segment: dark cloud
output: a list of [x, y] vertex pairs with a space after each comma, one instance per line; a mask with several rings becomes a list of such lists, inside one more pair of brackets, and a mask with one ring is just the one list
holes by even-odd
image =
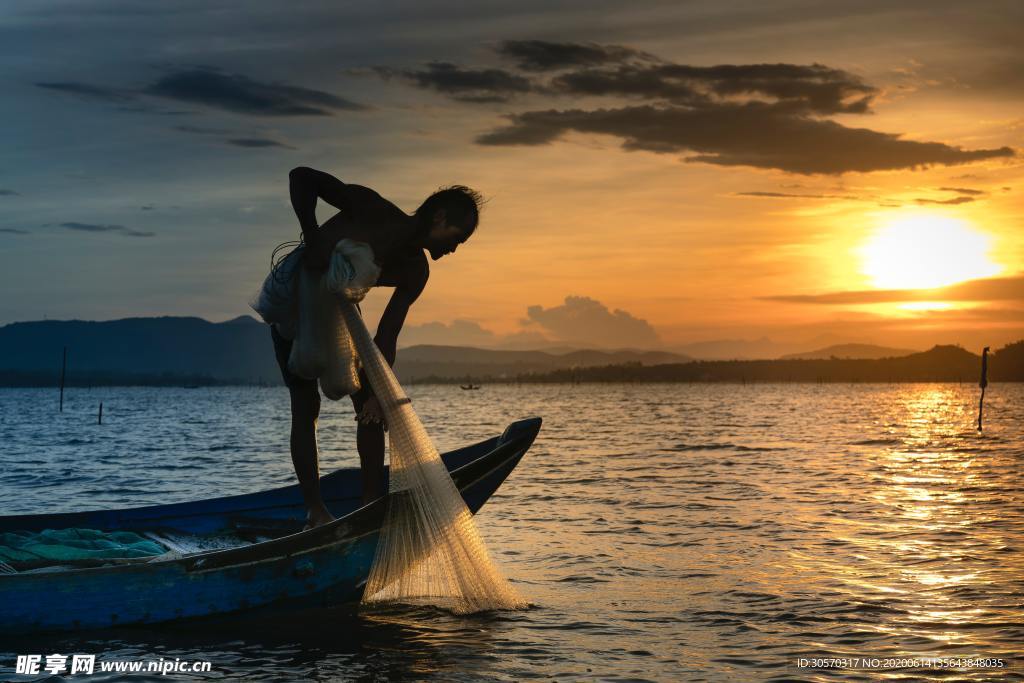
[[156, 210], [156, 207], [152, 205], [145, 205], [140, 207], [140, 210], [145, 211], [151, 211]]
[[967, 188], [953, 187], [939, 187], [939, 191], [957, 194], [958, 196], [952, 198], [944, 199], [918, 198], [913, 201], [920, 205], [959, 205], [973, 202], [985, 195], [985, 191]]
[[135, 100], [137, 96], [134, 92], [77, 82], [38, 82], [34, 85], [43, 88], [63, 92], [87, 99], [101, 100], [106, 102], [119, 103], [129, 102]]
[[561, 341], [583, 344], [588, 346], [645, 348], [658, 345], [660, 341], [653, 327], [645, 320], [637, 318], [623, 310], [610, 310], [600, 302], [588, 297], [568, 295], [562, 305], [546, 308], [538, 305], [530, 306], [527, 311], [528, 318], [527, 322], [538, 325]]
[[550, 82], [549, 89], [553, 92], [573, 95], [619, 96], [701, 106], [726, 101], [730, 98], [759, 96], [769, 98], [788, 111], [821, 114], [866, 113], [876, 89], [850, 73], [818, 64], [806, 65], [782, 64], [721, 65], [706, 67], [660, 63], [639, 65], [621, 65], [608, 69], [586, 69], [559, 75]]
[[29, 231], [21, 229], [15, 228], [0, 228], [0, 233], [15, 234], [29, 234]]
[[174, 127], [173, 130], [195, 134], [220, 135], [229, 134], [231, 131], [221, 128], [217, 128], [189, 125], [180, 125]]
[[[808, 65], [774, 63], [697, 66], [669, 62], [625, 46], [541, 41], [504, 41], [497, 52], [538, 81], [500, 69], [470, 69], [446, 62], [435, 62], [420, 70], [377, 69], [384, 78], [398, 77], [420, 88], [435, 90], [465, 102], [504, 102], [523, 92], [549, 96], [592, 96], [644, 103], [595, 109], [548, 109], [506, 114], [511, 124], [477, 136], [478, 145], [550, 145], [568, 132], [604, 134], [620, 138], [624, 149], [689, 155], [687, 161], [729, 166], [749, 166], [805, 174], [833, 174], [919, 168], [934, 165], [953, 165], [1015, 155], [1011, 148], [968, 150], [938, 142], [906, 140], [901, 135], [845, 126], [826, 117], [837, 114], [866, 114], [878, 90], [853, 73], [816, 63]], [[918, 203], [964, 204], [967, 200], [922, 200]]]
[[260, 138], [236, 138], [227, 140], [229, 144], [242, 147], [251, 148], [265, 148], [274, 147], [290, 149], [294, 149], [293, 147], [272, 139]]
[[[36, 82], [35, 86], [71, 94], [84, 98], [119, 104], [121, 110], [154, 113], [153, 109], [139, 102], [139, 96], [153, 96], [245, 114], [263, 116], [331, 116], [337, 111], [366, 111], [366, 106], [324, 91], [278, 83], [261, 82], [240, 74], [231, 74], [210, 68], [193, 68], [168, 73], [142, 90], [120, 89], [78, 82]], [[194, 126], [183, 125], [175, 128], [184, 132], [213, 132]], [[161, 114], [178, 115], [191, 113], [186, 111], [156, 111]]]
[[922, 205], [957, 205], [974, 202], [977, 198], [969, 196], [961, 196], [943, 200], [920, 198], [915, 199], [915, 203]]
[[951, 192], [971, 196], [980, 196], [986, 194], [986, 191], [967, 188], [951, 187], [939, 187], [939, 191]]
[[[254, 137], [234, 137], [226, 140], [227, 144], [247, 148], [272, 148], [295, 149], [294, 147], [274, 139], [252, 136]], [[174, 127], [173, 130], [186, 133], [199, 135], [216, 136], [228, 135], [233, 132], [227, 129], [192, 125], [180, 125]]]
[[20, 193], [13, 190], [7, 189], [0, 189], [0, 196], [20, 196]]
[[766, 64], [695, 66], [665, 62], [644, 53], [624, 47], [538, 41], [511, 41], [502, 44], [499, 54], [517, 60], [519, 68], [536, 71], [569, 69], [545, 82], [537, 82], [502, 69], [470, 69], [446, 62], [433, 62], [421, 70], [378, 68], [375, 72], [386, 78], [398, 76], [419, 87], [438, 91], [464, 101], [481, 102], [503, 102], [518, 94], [534, 91], [553, 95], [619, 97], [694, 105], [703, 105], [744, 97], [767, 97], [791, 112], [801, 111], [822, 114], [867, 112], [876, 89], [849, 72], [820, 65]]
[[631, 48], [615, 45], [601, 45], [593, 43], [577, 43], [551, 42], [539, 40], [511, 40], [502, 42], [497, 51], [503, 57], [515, 62], [516, 66], [522, 70], [538, 72], [551, 71], [575, 67], [588, 67], [631, 60], [655, 60], [653, 56]]
[[989, 158], [1013, 156], [1011, 148], [969, 151], [940, 143], [903, 140], [900, 136], [859, 128], [848, 128], [832, 121], [791, 115], [771, 105], [753, 102], [745, 104], [721, 104], [706, 108], [638, 106], [613, 109], [534, 111], [510, 115], [511, 125], [479, 136], [477, 142], [484, 145], [533, 145], [550, 144], [569, 131], [611, 135], [622, 139], [622, 148], [663, 153], [696, 152], [686, 160], [728, 166], [750, 166], [806, 174], [837, 174], [852, 171], [865, 172], [919, 167], [936, 164], [953, 165]]
[[336, 110], [355, 111], [365, 110], [365, 106], [323, 91], [276, 83], [259, 82], [239, 74], [230, 74], [208, 69], [192, 69], [172, 73], [164, 76], [144, 90], [146, 94], [245, 114], [265, 116], [331, 116]]
[[71, 230], [96, 233], [111, 233], [134, 237], [151, 237], [155, 233], [140, 231], [120, 225], [104, 224], [95, 224], [76, 222], [63, 222], [60, 226]]
[[554, 77], [547, 88], [550, 93], [577, 96], [619, 96], [632, 98], [662, 100], [683, 104], [701, 104], [710, 101], [689, 79], [678, 79], [667, 77], [660, 73], [664, 66], [647, 67], [627, 65], [611, 69], [591, 69], [574, 71]]
[[787, 193], [760, 191], [737, 192], [736, 196], [741, 196], [763, 198], [795, 198], [818, 199], [858, 199], [857, 197], [840, 195], [814, 194], [807, 194]]
[[434, 90], [450, 96], [460, 101], [482, 103], [507, 101], [514, 95], [529, 92], [533, 87], [530, 80], [522, 76], [497, 68], [477, 69], [468, 69], [446, 62], [430, 62], [421, 70], [403, 70], [378, 67], [374, 71], [385, 78], [401, 78], [421, 88]]
[[762, 297], [767, 300], [795, 303], [840, 305], [845, 304], [862, 304], [923, 301], [1003, 301], [1007, 300], [1024, 302], [1024, 276], [1015, 276], [1002, 278], [990, 278], [968, 281], [942, 288], [927, 290], [867, 290], [809, 295], [794, 295]]

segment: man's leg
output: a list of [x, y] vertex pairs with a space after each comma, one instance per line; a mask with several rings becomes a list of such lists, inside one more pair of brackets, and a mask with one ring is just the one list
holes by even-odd
[[383, 426], [378, 423], [373, 424], [359, 424], [357, 428], [357, 446], [359, 454], [363, 483], [363, 504], [368, 503], [384, 495], [384, 470], [385, 440]]
[[324, 504], [320, 489], [318, 465], [318, 449], [316, 439], [316, 430], [320, 406], [320, 398], [315, 381], [312, 381], [312, 393], [308, 389], [290, 388], [292, 419], [290, 441], [291, 456], [306, 507], [309, 525], [312, 527], [327, 523], [334, 519]]
[[318, 451], [316, 439], [316, 430], [320, 407], [320, 396], [316, 380], [308, 380], [294, 376], [288, 371], [287, 362], [292, 343], [280, 336], [275, 329], [271, 327], [276, 356], [290, 394], [291, 412], [290, 452], [307, 512], [307, 519], [311, 527], [331, 522], [333, 518], [323, 501], [320, 489], [318, 466]]
[[[363, 485], [363, 501], [364, 505], [384, 495], [384, 474], [385, 440], [383, 425], [379, 423], [371, 423], [367, 424], [359, 423], [357, 427], [357, 449], [359, 454]], [[367, 398], [372, 395], [365, 374], [360, 370], [360, 379], [363, 388], [351, 396], [351, 398], [356, 415], [359, 415]]]

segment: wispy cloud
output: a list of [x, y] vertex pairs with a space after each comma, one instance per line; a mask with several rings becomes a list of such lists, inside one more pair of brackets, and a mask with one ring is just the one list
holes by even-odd
[[15, 228], [0, 228], [0, 233], [15, 234], [29, 234], [29, 231], [23, 229]]
[[916, 203], [922, 205], [959, 205], [974, 202], [977, 198], [970, 196], [961, 196], [948, 199], [938, 199], [918, 198], [914, 199]]
[[13, 190], [7, 189], [0, 189], [0, 196], [20, 196], [20, 193]]
[[[145, 96], [167, 99], [248, 115], [281, 117], [296, 116], [331, 116], [340, 111], [364, 111], [367, 106], [325, 91], [281, 83], [260, 81], [244, 75], [207, 68], [191, 68], [169, 72], [142, 89], [118, 88], [80, 82], [36, 82], [37, 87], [70, 94], [82, 98], [118, 104], [137, 103]], [[143, 105], [134, 105], [138, 111], [150, 111]], [[179, 126], [180, 131], [190, 126]]]
[[655, 57], [635, 49], [617, 45], [604, 45], [593, 43], [578, 43], [554, 42], [539, 40], [508, 40], [502, 42], [497, 51], [503, 57], [513, 61], [517, 67], [525, 71], [543, 72], [578, 67], [589, 67], [632, 60], [655, 61]]
[[954, 187], [939, 187], [938, 190], [940, 191], [957, 193], [962, 195], [977, 196], [985, 195], [986, 191], [968, 188]]
[[81, 98], [97, 100], [119, 104], [136, 100], [136, 93], [130, 90], [119, 89], [79, 82], [38, 82], [34, 84], [41, 88], [52, 90], [74, 95]]
[[231, 131], [227, 129], [192, 125], [180, 125], [173, 127], [173, 130], [180, 132], [205, 135], [221, 135], [230, 134]]
[[273, 147], [289, 149], [295, 148], [273, 139], [261, 138], [235, 138], [227, 140], [229, 144], [242, 147], [253, 148], [268, 148]]
[[366, 106], [324, 91], [279, 83], [261, 82], [239, 74], [231, 74], [209, 69], [190, 69], [167, 74], [143, 90], [146, 94], [245, 114], [263, 116], [330, 116], [336, 111], [364, 111]]
[[924, 301], [1017, 301], [1024, 302], [1024, 275], [1000, 278], [990, 278], [967, 281], [946, 287], [934, 289], [888, 290], [863, 290], [807, 295], [786, 295], [761, 297], [765, 300], [807, 304], [844, 305]]
[[112, 233], [132, 237], [151, 237], [156, 233], [137, 230], [120, 225], [108, 224], [96, 224], [77, 222], [65, 222], [58, 225], [64, 228], [77, 231], [93, 233]]
[[515, 95], [529, 92], [533, 87], [529, 79], [498, 68], [469, 69], [445, 62], [431, 62], [421, 69], [394, 69], [386, 67], [377, 67], [373, 71], [387, 79], [399, 78], [425, 89], [431, 89], [448, 95], [459, 101], [480, 103], [495, 102], [505, 102]]
[[860, 198], [854, 196], [844, 195], [815, 194], [786, 193], [765, 191], [748, 191], [744, 192], [738, 192], [734, 194], [737, 196], [764, 198], [789, 199], [790, 198], [813, 199], [832, 199], [855, 200]]

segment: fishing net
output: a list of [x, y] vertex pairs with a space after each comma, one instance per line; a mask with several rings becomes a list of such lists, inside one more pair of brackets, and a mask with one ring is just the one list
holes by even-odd
[[460, 614], [487, 610], [524, 608], [526, 604], [502, 574], [491, 558], [479, 534], [472, 516], [434, 445], [393, 373], [374, 342], [354, 305], [344, 298], [340, 304], [340, 311], [374, 393], [381, 406], [388, 426], [390, 454], [390, 481], [387, 508], [375, 556], [363, 597], [363, 603], [393, 603], [434, 605]]
[[337, 400], [358, 390], [359, 383], [356, 353], [346, 325], [341, 317], [338, 298], [326, 285], [326, 277], [302, 267], [297, 276], [297, 294], [300, 310], [296, 333], [288, 362], [289, 371], [295, 375], [309, 379], [319, 379], [320, 388], [328, 399]]
[[294, 340], [288, 362], [289, 371], [300, 377], [319, 380], [320, 388], [328, 399], [337, 400], [360, 389], [356, 353], [347, 326], [341, 316], [340, 301], [360, 301], [379, 277], [380, 271], [374, 260], [372, 249], [364, 243], [345, 239], [338, 242], [331, 256], [327, 271], [321, 274], [302, 267], [297, 268], [297, 273], [288, 275], [298, 281], [291, 284], [296, 290], [297, 321], [291, 326], [295, 328]]

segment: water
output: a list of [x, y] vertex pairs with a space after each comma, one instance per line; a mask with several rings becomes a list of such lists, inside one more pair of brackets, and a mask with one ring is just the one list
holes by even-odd
[[[521, 680], [533, 678], [592, 680], [874, 680], [923, 677], [908, 670], [816, 670], [797, 667], [800, 657], [939, 657], [1002, 658], [1006, 668], [926, 672], [943, 680], [1022, 680], [1024, 631], [1024, 384], [989, 387], [984, 434], [976, 433], [977, 389], [959, 385], [489, 385], [473, 393], [446, 386], [411, 386], [413, 403], [442, 450], [495, 435], [514, 419], [540, 414], [546, 423], [535, 446], [478, 517], [495, 557], [534, 607], [525, 612], [463, 618], [421, 609], [361, 615], [348, 608], [265, 621], [248, 619], [201, 627], [166, 627], [44, 637], [0, 643], [0, 677], [13, 676], [14, 653], [99, 653], [102, 659], [207, 659], [213, 663], [210, 678], [236, 680]], [[0, 513], [10, 514], [143, 505], [254, 491], [291, 482], [287, 393], [278, 388], [152, 389], [69, 389], [63, 415], [56, 412], [56, 391], [0, 389]], [[323, 471], [356, 464], [351, 405], [326, 402], [320, 429]], [[104, 425], [95, 425], [98, 402], [104, 401]], [[131, 681], [173, 679], [136, 673]], [[80, 680], [114, 680], [98, 673]]]

